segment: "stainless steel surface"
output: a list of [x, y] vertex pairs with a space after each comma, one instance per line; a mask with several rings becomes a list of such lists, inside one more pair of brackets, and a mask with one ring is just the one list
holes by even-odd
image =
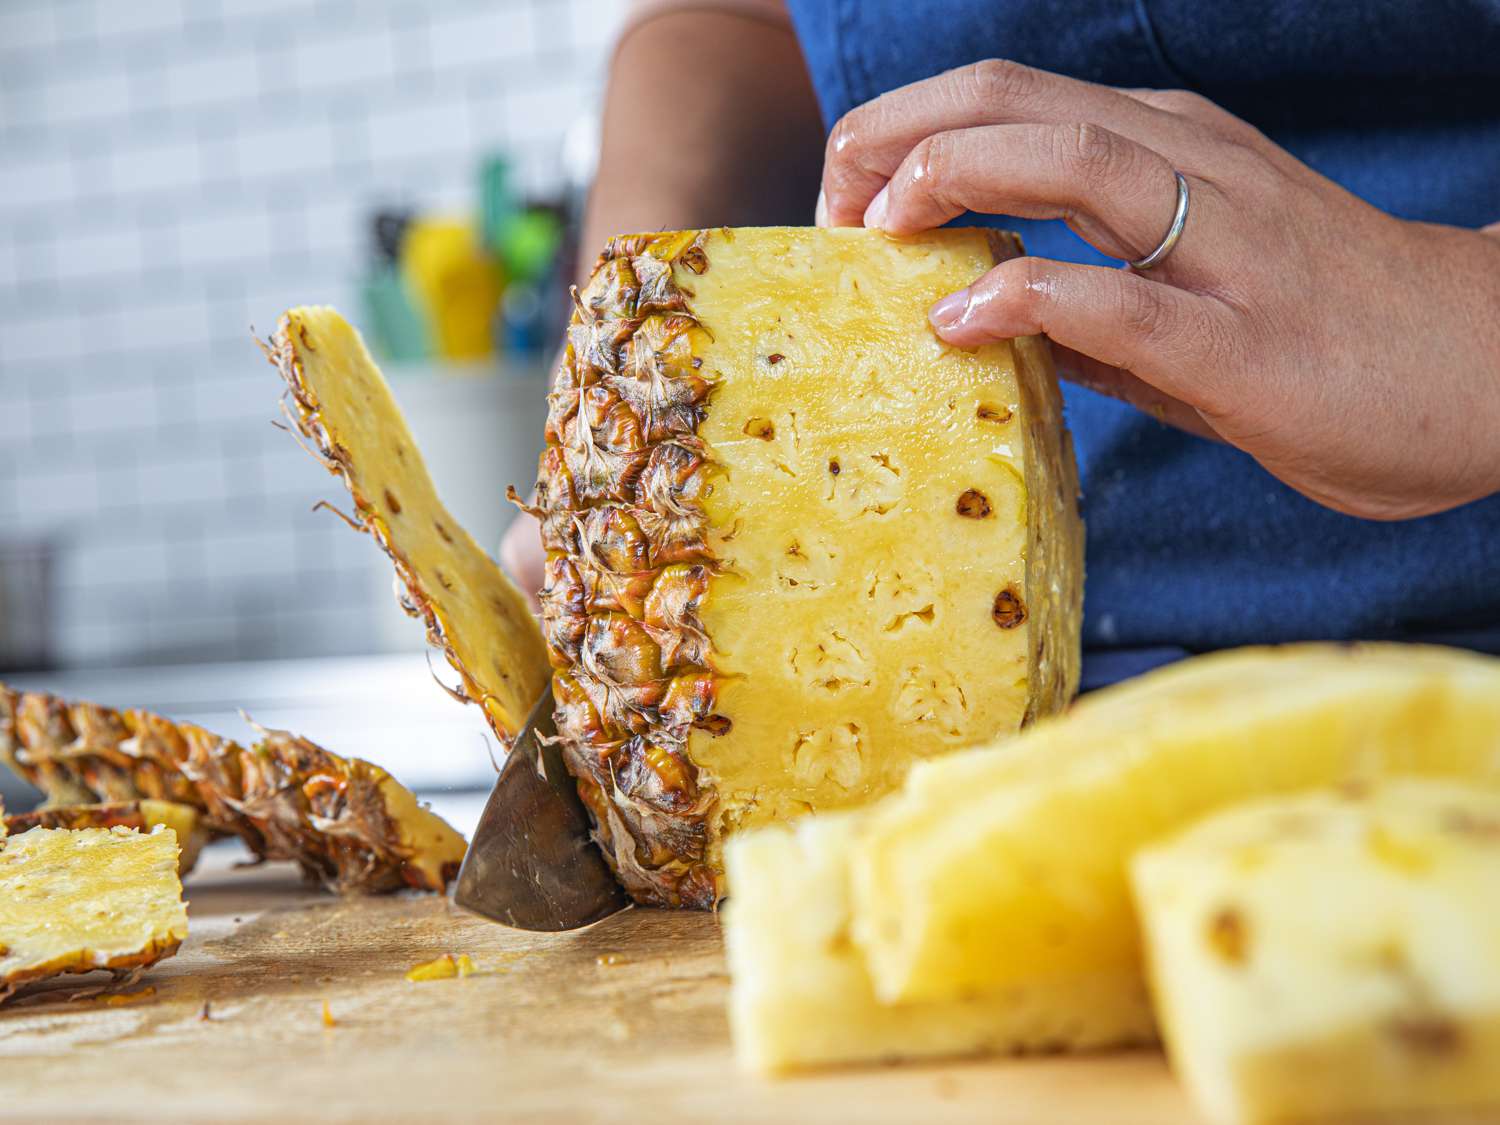
[[454, 899], [459, 906], [513, 928], [536, 931], [560, 931], [583, 927], [621, 910], [629, 903], [590, 835], [589, 818], [553, 739], [552, 698], [548, 690], [534, 707], [496, 781], [458, 877]]

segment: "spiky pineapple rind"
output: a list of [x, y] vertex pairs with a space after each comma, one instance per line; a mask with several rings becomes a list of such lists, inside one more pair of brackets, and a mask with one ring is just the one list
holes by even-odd
[[267, 731], [250, 750], [198, 727], [139, 710], [121, 712], [89, 703], [68, 703], [44, 693], [17, 693], [0, 685], [0, 749], [15, 770], [53, 799], [103, 801], [171, 800], [197, 809], [212, 830], [239, 836], [260, 859], [296, 861], [309, 878], [339, 892], [377, 893], [406, 887], [441, 892], [456, 874], [466, 846], [463, 837], [425, 808], [385, 771], [359, 759], [346, 759], [285, 731]]

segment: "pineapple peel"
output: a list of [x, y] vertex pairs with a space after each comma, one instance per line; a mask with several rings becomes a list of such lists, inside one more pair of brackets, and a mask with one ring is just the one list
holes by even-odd
[[440, 892], [455, 875], [465, 853], [466, 840], [380, 767], [356, 758], [343, 758], [287, 731], [261, 730], [262, 738], [249, 749], [197, 726], [138, 710], [123, 711], [34, 692], [15, 693], [0, 682], [0, 757], [48, 796], [49, 803], [106, 801], [114, 804], [56, 807], [16, 818], [17, 825], [75, 827], [91, 823], [163, 823], [188, 834], [189, 845], [196, 846], [195, 824], [213, 833], [236, 835], [261, 858], [296, 861], [308, 877], [339, 891], [381, 892], [407, 886]]
[[117, 827], [76, 830], [37, 828], [7, 838], [0, 850], [0, 1000], [23, 984], [64, 974], [108, 970], [119, 972], [144, 968], [174, 954], [187, 934], [187, 914], [178, 873], [178, 847], [175, 833], [162, 826], [149, 833]]
[[463, 696], [480, 706], [498, 737], [508, 745], [547, 686], [548, 666], [544, 642], [523, 594], [443, 506], [411, 434], [385, 380], [356, 330], [332, 308], [301, 306], [284, 314], [267, 352], [291, 390], [291, 417], [330, 471], [342, 477], [356, 506], [352, 525], [371, 534], [392, 561], [404, 589], [402, 607], [425, 622], [429, 642], [442, 650], [461, 678]]

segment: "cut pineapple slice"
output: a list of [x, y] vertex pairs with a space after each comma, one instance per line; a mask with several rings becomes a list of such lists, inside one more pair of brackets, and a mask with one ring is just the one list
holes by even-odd
[[1136, 857], [1133, 872], [1160, 1019], [1175, 1067], [1213, 1121], [1229, 1125], [1318, 1120], [1496, 1120], [1500, 1110], [1500, 794], [1450, 782], [1399, 780], [1377, 787], [1273, 799], [1231, 809]]
[[756, 227], [612, 238], [581, 292], [553, 392], [534, 505], [548, 557], [542, 616], [554, 666], [558, 732], [606, 853], [634, 897], [659, 904], [710, 906], [723, 890], [721, 848], [731, 832], [808, 813], [857, 806], [895, 788], [913, 761], [991, 740], [1064, 705], [1077, 686], [1082, 564], [1075, 473], [1046, 340], [1026, 337], [965, 352], [934, 337], [925, 309], [1019, 250], [1013, 235], [950, 229], [904, 241], [872, 231]]
[[178, 849], [175, 834], [165, 827], [146, 834], [124, 828], [73, 830], [38, 828], [8, 838], [0, 852], [0, 999], [20, 985], [67, 973], [80, 973], [103, 969], [121, 971], [146, 967], [174, 953], [187, 934], [187, 918], [177, 871]]
[[69, 703], [44, 693], [15, 693], [0, 682], [0, 757], [56, 803], [99, 800], [119, 802], [163, 798], [196, 809], [211, 832], [238, 835], [259, 857], [296, 861], [308, 877], [339, 891], [380, 892], [407, 886], [441, 892], [456, 874], [466, 848], [464, 838], [425, 807], [384, 770], [360, 759], [345, 759], [286, 731], [262, 731], [263, 738], [248, 750], [199, 727], [139, 710], [119, 711], [89, 703]]
[[17, 835], [39, 827], [51, 829], [125, 828], [147, 832], [159, 825], [172, 829], [179, 844], [179, 875], [185, 875], [193, 869], [202, 847], [209, 837], [198, 811], [189, 805], [175, 802], [144, 799], [143, 800], [44, 807], [30, 812], [4, 816], [3, 823], [6, 834]]
[[926, 763], [915, 769], [904, 792], [875, 810], [864, 824], [852, 864], [854, 934], [882, 1000], [946, 999], [979, 991], [1002, 996], [1007, 988], [1054, 976], [1139, 973], [1140, 953], [1125, 866], [1138, 847], [1225, 805], [1263, 794], [1294, 791], [1391, 773], [1457, 776], [1500, 785], [1500, 660], [1452, 650], [1390, 645], [1314, 646], [1232, 652], [1199, 658], [1085, 699], [1068, 715], [1044, 724], [999, 750]]
[[859, 839], [855, 814], [833, 814], [802, 819], [793, 829], [764, 829], [739, 835], [726, 846], [727, 876], [734, 890], [722, 913], [732, 984], [730, 1018], [737, 1059], [748, 1070], [773, 1072], [824, 1065], [1007, 1051], [1114, 1045], [1153, 1039], [1153, 1022], [1144, 982], [1117, 974], [1084, 975], [1015, 986], [999, 998], [983, 995], [942, 1001], [884, 1004], [877, 999], [863, 961], [850, 936], [849, 861]]
[[425, 621], [430, 642], [444, 651], [461, 678], [463, 695], [481, 706], [498, 737], [507, 746], [549, 683], [545, 642], [522, 594], [443, 506], [395, 400], [357, 332], [331, 308], [303, 307], [284, 314], [269, 351], [290, 389], [297, 426], [316, 446], [329, 470], [343, 478], [355, 503], [355, 523], [374, 537], [391, 559], [405, 589], [402, 606]]

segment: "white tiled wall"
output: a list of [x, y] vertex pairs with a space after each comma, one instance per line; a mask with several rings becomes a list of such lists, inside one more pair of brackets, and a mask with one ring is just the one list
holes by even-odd
[[524, 188], [552, 187], [561, 133], [594, 99], [622, 0], [0, 0], [0, 540], [51, 539], [58, 550], [57, 654], [68, 663], [246, 657], [369, 650], [378, 640], [367, 609], [373, 572], [384, 564], [370, 543], [309, 506], [336, 487], [270, 424], [278, 383], [251, 343], [250, 328], [266, 333], [282, 307], [309, 300], [356, 308], [354, 282], [364, 257], [366, 215], [373, 205], [456, 206], [470, 201], [476, 156], [503, 146], [517, 158]]

